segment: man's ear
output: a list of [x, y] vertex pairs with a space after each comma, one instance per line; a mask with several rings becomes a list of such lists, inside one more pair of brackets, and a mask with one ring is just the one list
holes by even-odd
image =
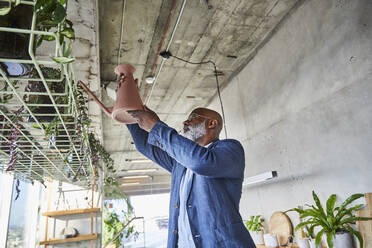
[[210, 120], [208, 127], [209, 128], [213, 129], [214, 128], [217, 126], [218, 126], [218, 121], [216, 120]]

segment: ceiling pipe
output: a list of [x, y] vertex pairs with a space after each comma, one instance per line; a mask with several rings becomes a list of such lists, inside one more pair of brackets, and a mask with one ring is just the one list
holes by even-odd
[[[177, 28], [182, 16], [184, 8], [186, 4], [187, 0], [184, 0], [181, 8], [175, 25], [172, 32], [171, 37], [166, 48], [166, 51], [168, 51], [173, 41], [174, 36], [176, 32]], [[157, 74], [156, 75], [154, 80], [152, 84], [150, 93], [147, 98], [145, 102], [145, 105], [148, 105], [154, 89], [158, 78], [160, 74], [165, 63], [165, 60], [167, 60], [163, 58]], [[156, 58], [159, 56], [158, 53]]]
[[125, 17], [125, 12], [126, 0], [123, 0], [123, 6], [122, 19], [121, 24], [120, 37], [118, 53], [117, 58], [117, 65], [121, 64], [120, 63], [121, 52], [122, 46], [122, 40], [123, 32]]
[[153, 64], [151, 68], [150, 76], [153, 76], [154, 71], [156, 66], [157, 60], [159, 56], [160, 51], [168, 29], [171, 18], [172, 13], [175, 7], [177, 0], [173, 0], [172, 3], [171, 8], [168, 15], [167, 20], [165, 27], [163, 31], [163, 34], [159, 43], [158, 46], [155, 58]]

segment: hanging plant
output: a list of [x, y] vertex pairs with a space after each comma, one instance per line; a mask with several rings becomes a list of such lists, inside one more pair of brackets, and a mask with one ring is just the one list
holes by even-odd
[[[0, 94], [0, 103], [7, 104], [5, 103], [9, 103], [9, 101], [13, 98], [13, 94]], [[4, 85], [2, 89], [0, 90], [3, 91], [8, 91], [8, 83], [4, 82]], [[15, 87], [13, 88], [18, 89], [19, 87], [17, 86], [18, 82], [19, 81], [12, 81], [11, 84]], [[1, 106], [4, 110], [5, 110], [5, 108]]]
[[116, 178], [110, 176], [106, 176], [104, 180], [104, 184], [103, 191], [106, 198], [111, 199], [126, 199], [126, 197], [121, 188], [120, 189], [120, 184]]
[[19, 138], [19, 128], [21, 128], [21, 124], [17, 123], [21, 121], [21, 117], [19, 117], [19, 114], [23, 112], [24, 108], [23, 106], [14, 112], [13, 120], [11, 121], [15, 124], [12, 126], [11, 133], [8, 139], [10, 142], [10, 146], [9, 150], [10, 160], [7, 167], [6, 171], [11, 171], [15, 169], [15, 164], [17, 160], [18, 156], [18, 147], [17, 142]]
[[[37, 29], [42, 31], [46, 31], [48, 32], [54, 29], [55, 33], [59, 35], [59, 41], [61, 45], [65, 37], [69, 39], [75, 39], [75, 33], [73, 27], [73, 23], [67, 19], [67, 13], [66, 9], [67, 5], [67, 0], [37, 0], [35, 6], [35, 10], [37, 14]], [[53, 36], [41, 35], [36, 42], [38, 47], [42, 42], [44, 40], [50, 41], [56, 38]]]
[[79, 120], [78, 125], [80, 131], [84, 130], [82, 129], [90, 127], [91, 121], [88, 115], [88, 109], [86, 105], [86, 104], [88, 101], [84, 95], [83, 90], [83, 88], [79, 85], [81, 84], [75, 84], [75, 81], [74, 84], [76, 87], [74, 90], [74, 96], [76, 103], [76, 108], [78, 117], [79, 115]]
[[92, 160], [93, 164], [99, 167], [99, 161], [103, 161], [102, 162], [105, 167], [107, 173], [115, 173], [114, 166], [114, 161], [111, 157], [110, 155], [104, 148], [96, 138], [94, 134], [89, 132], [88, 137], [88, 138], [90, 146]]

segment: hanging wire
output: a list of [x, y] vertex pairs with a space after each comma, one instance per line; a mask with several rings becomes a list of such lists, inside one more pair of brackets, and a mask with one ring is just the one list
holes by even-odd
[[209, 63], [213, 65], [214, 69], [214, 74], [216, 79], [216, 83], [217, 91], [221, 108], [222, 115], [223, 119], [223, 123], [225, 135], [225, 138], [227, 138], [227, 131], [226, 127], [224, 110], [221, 96], [219, 83], [218, 78], [218, 73], [216, 65], [212, 60], [197, 62], [192, 62], [178, 57], [173, 55], [168, 51], [164, 52], [163, 51], [160, 55], [165, 58], [173, 57], [174, 58], [184, 62], [187, 63], [195, 65], [207, 64]]

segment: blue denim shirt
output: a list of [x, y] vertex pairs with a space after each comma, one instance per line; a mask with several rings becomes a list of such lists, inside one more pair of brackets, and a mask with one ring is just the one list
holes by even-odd
[[158, 122], [149, 133], [143, 130], [136, 124], [127, 125], [138, 151], [167, 170], [172, 173], [168, 237], [168, 248], [176, 248], [178, 237], [178, 222], [180, 199], [179, 193], [181, 178], [187, 168], [193, 171], [192, 183], [190, 183], [188, 189], [187, 209], [191, 230], [196, 248], [256, 248], [242, 221], [239, 211], [239, 204], [241, 196], [245, 163], [243, 146], [236, 140], [228, 139], [215, 141], [207, 149], [182, 136], [162, 122]]
[[191, 230], [190, 223], [187, 211], [188, 188], [189, 188], [193, 178], [193, 173], [190, 169], [186, 169], [185, 173], [182, 177], [180, 185], [180, 191], [179, 195], [180, 201], [179, 209], [178, 224], [178, 248], [195, 248], [193, 237]]

